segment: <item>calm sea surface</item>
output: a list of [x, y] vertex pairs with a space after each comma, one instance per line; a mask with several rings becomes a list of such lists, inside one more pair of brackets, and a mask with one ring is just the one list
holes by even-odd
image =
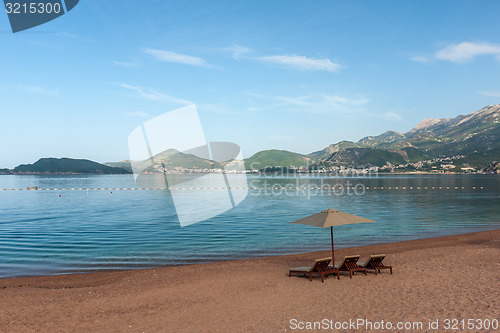
[[[500, 228], [500, 177], [492, 175], [437, 175], [387, 176], [369, 177], [335, 178], [313, 177], [268, 177], [248, 176], [249, 187], [275, 186], [273, 190], [249, 190], [248, 196], [241, 204], [219, 216], [185, 227], [179, 225], [171, 193], [165, 190], [146, 190], [0, 191], [0, 277], [23, 276], [151, 267], [216, 261], [237, 258], [245, 258], [329, 249], [329, 230], [301, 225], [289, 225], [292, 221], [329, 208], [333, 208], [375, 220], [377, 223], [339, 226], [334, 231], [336, 248], [449, 235]], [[129, 175], [107, 176], [0, 176], [0, 189], [26, 189], [29, 185], [44, 188], [73, 188], [136, 187], [133, 176]], [[335, 191], [307, 189], [284, 190], [279, 187], [332, 187], [339, 185], [358, 185], [356, 193], [352, 190], [342, 192], [338, 186]], [[372, 187], [406, 187], [406, 189], [372, 189]], [[150, 175], [152, 184], [158, 180], [158, 176]], [[190, 176], [179, 176], [179, 183]], [[371, 187], [363, 191], [362, 186]]]

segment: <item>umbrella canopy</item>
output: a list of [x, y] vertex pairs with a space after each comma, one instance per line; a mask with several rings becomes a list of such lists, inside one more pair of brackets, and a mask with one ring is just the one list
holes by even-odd
[[301, 224], [314, 226], [324, 228], [330, 227], [331, 231], [332, 257], [332, 262], [335, 266], [334, 255], [333, 230], [333, 226], [336, 226], [348, 224], [364, 223], [375, 222], [375, 221], [354, 215], [343, 212], [333, 209], [327, 209], [327, 210], [320, 212], [304, 218], [298, 220], [290, 223], [297, 224]]

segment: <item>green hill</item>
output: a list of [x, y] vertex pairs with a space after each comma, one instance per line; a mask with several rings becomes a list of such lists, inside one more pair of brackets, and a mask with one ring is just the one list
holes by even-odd
[[171, 169], [176, 167], [180, 167], [190, 169], [203, 169], [218, 168], [222, 168], [220, 164], [214, 161], [196, 156], [197, 155], [183, 153], [173, 149], [170, 149], [165, 151], [154, 156], [154, 160], [161, 163], [162, 160], [167, 169]]
[[126, 174], [131, 172], [124, 169], [107, 166], [99, 163], [84, 159], [56, 158], [43, 158], [32, 164], [24, 164], [18, 166], [12, 170], [12, 174]]
[[[137, 161], [133, 162], [135, 170], [141, 170], [141, 172], [160, 172], [157, 170], [163, 170], [163, 167], [168, 170], [179, 168], [190, 169], [210, 169], [214, 168], [219, 169], [223, 168], [220, 163], [199, 157], [192, 154], [182, 153], [174, 149], [168, 149], [154, 156], [153, 157], [153, 168], [151, 165], [151, 160]], [[106, 165], [123, 168], [132, 172], [132, 162], [128, 160], [126, 161], [107, 163]]]
[[254, 170], [260, 170], [266, 167], [299, 167], [306, 166], [311, 163], [311, 158], [305, 155], [284, 150], [264, 150], [266, 151], [261, 151], [255, 154], [249, 158], [245, 159], [245, 165], [247, 170], [253, 169]]
[[11, 170], [7, 169], [0, 169], [0, 175], [8, 175], [12, 174]]

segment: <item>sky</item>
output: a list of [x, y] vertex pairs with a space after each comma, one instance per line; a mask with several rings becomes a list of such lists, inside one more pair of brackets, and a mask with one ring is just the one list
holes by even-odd
[[342, 140], [356, 141], [368, 135], [377, 135], [389, 130], [407, 132], [425, 118], [447, 118], [474, 112], [487, 105], [500, 103], [500, 28], [498, 24], [500, 1], [180, 1], [82, 0], [72, 11], [50, 22], [23, 32], [12, 33], [6, 12], [0, 13], [0, 168], [10, 168], [46, 157], [85, 158], [103, 163], [129, 159], [128, 136], [137, 127], [152, 118], [191, 104], [196, 104], [206, 140], [233, 142], [240, 145], [244, 158], [264, 149], [283, 149], [307, 154]]

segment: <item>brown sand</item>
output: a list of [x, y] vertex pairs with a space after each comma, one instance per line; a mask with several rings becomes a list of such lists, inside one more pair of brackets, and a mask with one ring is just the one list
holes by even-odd
[[[342, 322], [361, 319], [369, 320], [373, 323], [390, 321], [394, 325], [400, 321], [422, 322], [422, 330], [403, 329], [394, 331], [411, 331], [444, 332], [445, 319], [500, 319], [500, 230], [471, 234], [339, 250], [335, 253], [339, 260], [343, 255], [360, 254], [362, 260], [372, 253], [387, 253], [386, 261], [394, 266], [394, 275], [384, 271], [378, 275], [371, 273], [366, 276], [356, 273], [352, 279], [343, 274], [339, 280], [329, 277], [323, 284], [317, 276], [312, 282], [302, 277], [287, 277], [288, 268], [310, 264], [313, 259], [328, 256], [329, 251], [274, 257], [155, 269], [0, 280], [0, 332], [238, 332], [301, 332], [292, 323], [328, 320]], [[439, 330], [428, 329], [428, 320], [439, 320]], [[371, 331], [362, 325], [356, 332]], [[496, 331], [476, 328], [469, 331]], [[308, 333], [317, 330], [301, 330]]]

